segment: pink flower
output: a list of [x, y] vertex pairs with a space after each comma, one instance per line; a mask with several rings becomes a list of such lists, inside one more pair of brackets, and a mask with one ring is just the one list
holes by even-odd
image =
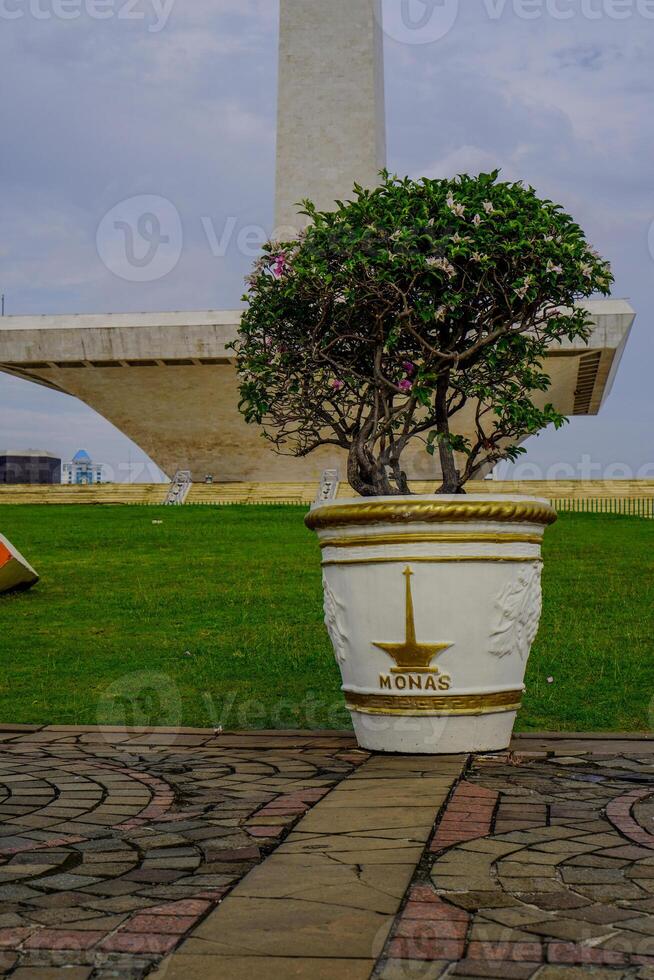
[[407, 379], [403, 379], [398, 386], [401, 391], [405, 393], [410, 393], [413, 388], [413, 384], [411, 380]]
[[272, 268], [273, 275], [277, 278], [281, 278], [287, 270], [287, 261], [285, 253], [281, 253], [275, 257], [275, 263]]
[[331, 386], [334, 391], [341, 391], [345, 387], [344, 382], [338, 379], [334, 379], [331, 383]]
[[402, 366], [408, 377], [410, 378], [414, 376], [416, 372], [416, 365], [409, 361], [405, 361]]
[[547, 683], [550, 684], [554, 683], [554, 677], [551, 676], [547, 678]]

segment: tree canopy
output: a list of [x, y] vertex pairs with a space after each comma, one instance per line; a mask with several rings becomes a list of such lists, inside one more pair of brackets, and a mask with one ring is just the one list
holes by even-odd
[[[589, 245], [580, 226], [557, 204], [539, 198], [532, 187], [499, 181], [499, 172], [437, 180], [400, 179], [383, 171], [381, 185], [371, 191], [355, 185], [353, 199], [325, 212], [304, 201], [310, 225], [297, 241], [267, 244], [248, 281], [247, 303], [235, 348], [240, 379], [241, 409], [248, 422], [259, 424], [278, 452], [303, 456], [324, 445], [335, 445], [348, 452], [348, 480], [364, 496], [410, 493], [401, 457], [411, 440], [423, 439], [426, 451], [439, 454], [443, 477], [439, 492], [458, 493], [482, 468], [519, 455], [521, 441], [551, 424], [560, 427], [566, 420], [549, 404], [539, 408], [534, 395], [548, 391], [551, 382], [542, 365], [546, 352], [566, 340], [588, 339], [591, 325], [587, 311], [575, 303], [595, 293], [608, 294], [612, 280], [610, 266]], [[474, 435], [457, 430], [463, 407], [474, 408]]]

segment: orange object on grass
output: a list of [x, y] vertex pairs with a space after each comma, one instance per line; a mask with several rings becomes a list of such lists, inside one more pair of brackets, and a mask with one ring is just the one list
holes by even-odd
[[8, 548], [0, 541], [0, 568], [4, 567], [8, 562], [12, 560], [12, 555]]

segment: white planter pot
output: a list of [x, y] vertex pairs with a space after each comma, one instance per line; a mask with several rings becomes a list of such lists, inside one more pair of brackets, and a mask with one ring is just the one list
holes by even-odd
[[376, 751], [433, 754], [499, 750], [508, 747], [524, 687], [525, 668], [541, 615], [541, 544], [545, 527], [556, 520], [555, 511], [547, 500], [505, 495], [358, 498], [317, 506], [306, 518], [307, 525], [318, 532], [322, 552], [326, 623], [343, 678], [343, 689], [360, 746]]

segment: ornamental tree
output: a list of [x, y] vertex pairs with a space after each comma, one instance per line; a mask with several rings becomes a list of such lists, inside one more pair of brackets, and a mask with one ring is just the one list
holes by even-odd
[[[354, 490], [365, 496], [411, 493], [401, 459], [411, 440], [423, 440], [426, 451], [439, 454], [443, 478], [439, 493], [458, 493], [482, 468], [521, 453], [520, 441], [552, 424], [559, 428], [566, 420], [549, 403], [540, 408], [534, 398], [549, 389], [550, 381], [542, 366], [546, 351], [566, 340], [588, 339], [591, 326], [587, 312], [574, 303], [597, 292], [607, 295], [612, 279], [610, 267], [588, 244], [581, 228], [557, 204], [538, 198], [533, 188], [499, 181], [497, 172], [451, 180], [399, 179], [383, 172], [380, 187], [368, 191], [355, 184], [353, 199], [326, 213], [304, 201], [310, 225], [297, 241], [267, 244], [248, 281], [247, 306], [235, 346], [240, 381], [241, 410], [248, 422], [259, 424], [278, 452], [304, 457], [320, 446], [336, 445], [348, 453], [348, 479]], [[474, 409], [474, 434], [461, 431], [461, 412]]]

